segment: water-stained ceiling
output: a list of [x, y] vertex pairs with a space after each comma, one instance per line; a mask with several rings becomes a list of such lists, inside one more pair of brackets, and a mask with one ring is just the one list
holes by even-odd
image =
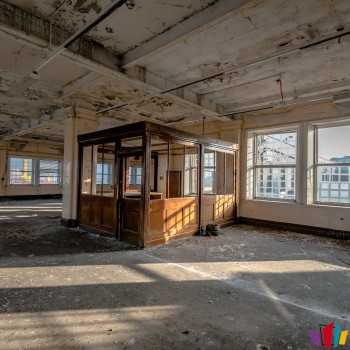
[[[61, 108], [78, 105], [98, 112], [100, 117], [121, 124], [138, 120], [153, 120], [163, 123], [181, 123], [208, 118], [221, 118], [252, 109], [272, 107], [320, 98], [327, 98], [350, 91], [350, 65], [346, 63], [350, 54], [350, 7], [347, 0], [294, 0], [194, 0], [129, 0], [49, 62], [33, 76], [33, 70], [50, 55], [55, 48], [101, 15], [117, 1], [106, 0], [24, 0], [0, 0], [0, 135], [8, 135], [22, 128], [26, 120], [37, 120]], [[62, 131], [54, 121], [27, 131], [32, 135], [59, 136]]]

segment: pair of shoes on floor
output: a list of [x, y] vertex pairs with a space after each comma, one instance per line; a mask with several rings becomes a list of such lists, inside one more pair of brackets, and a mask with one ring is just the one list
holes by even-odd
[[206, 227], [206, 235], [208, 236], [212, 235], [213, 236], [218, 236], [220, 232], [220, 226], [216, 224], [208, 224]]

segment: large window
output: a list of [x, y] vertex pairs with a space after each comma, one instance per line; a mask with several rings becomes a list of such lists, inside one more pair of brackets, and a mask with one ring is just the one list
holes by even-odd
[[23, 157], [15, 156], [10, 156], [8, 161], [9, 167], [8, 172], [10, 185], [60, 185], [62, 177], [61, 174], [61, 161], [59, 160], [32, 158]]
[[41, 159], [40, 161], [39, 178], [39, 184], [41, 185], [45, 184], [46, 185], [57, 185], [61, 183], [61, 162], [57, 160], [47, 160]]
[[297, 153], [296, 149], [297, 135], [296, 131], [283, 132], [255, 135], [255, 160], [254, 164], [255, 186], [255, 198], [261, 198], [281, 199], [290, 200], [295, 200], [296, 157]]
[[316, 202], [346, 204], [350, 204], [350, 159], [350, 125], [344, 126], [322, 127], [316, 128], [316, 145], [315, 172]]
[[29, 158], [13, 157], [9, 157], [9, 183], [12, 185], [30, 185], [34, 183], [34, 163], [33, 159]]
[[99, 163], [97, 163], [96, 176], [96, 183], [97, 185], [101, 185], [103, 179], [103, 184], [106, 185], [112, 185], [112, 164], [108, 163], [103, 163], [105, 164]]

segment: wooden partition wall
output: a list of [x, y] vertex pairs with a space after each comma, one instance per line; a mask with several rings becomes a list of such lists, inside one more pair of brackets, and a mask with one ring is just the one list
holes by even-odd
[[[200, 227], [213, 223], [222, 225], [234, 222], [236, 210], [235, 193], [235, 154], [237, 147], [231, 143], [191, 134], [148, 122], [141, 122], [133, 124], [79, 136], [79, 166], [78, 219], [80, 226], [111, 235], [142, 247], [159, 244], [174, 239], [197, 233]], [[135, 181], [135, 167], [142, 168], [142, 179], [138, 186], [131, 186], [130, 181]], [[220, 154], [213, 165], [204, 164], [206, 160], [205, 154], [214, 152]], [[186, 171], [194, 171], [196, 179], [191, 174], [191, 183], [194, 189], [187, 194], [190, 179], [185, 176]], [[94, 174], [99, 172], [93, 167], [102, 169], [102, 186], [99, 186]], [[113, 179], [104, 187], [104, 171], [112, 174]], [[113, 157], [113, 162], [106, 166], [97, 163]], [[217, 184], [210, 189], [212, 193], [208, 194], [208, 187], [215, 180]], [[227, 164], [226, 153], [232, 157], [232, 164]], [[115, 147], [112, 153], [110, 146], [106, 147], [105, 143], [112, 143]], [[90, 172], [85, 169], [88, 162], [92, 162]], [[188, 159], [191, 164], [190, 168], [185, 168]], [[153, 137], [156, 141], [156, 147], [152, 147]], [[158, 166], [158, 157], [163, 157]], [[186, 146], [190, 149], [187, 157]], [[174, 158], [170, 159], [171, 150]], [[134, 143], [138, 137], [139, 144]], [[231, 186], [226, 186], [227, 180]], [[226, 175], [228, 168], [230, 174]]]
[[198, 198], [194, 197], [190, 197], [188, 198], [180, 198], [160, 200], [151, 200], [150, 205], [150, 223], [145, 241], [145, 246], [160, 244], [168, 241], [176, 237], [177, 238], [196, 233], [199, 227], [199, 215]]
[[106, 197], [102, 197], [99, 195], [86, 195], [82, 194], [80, 197], [80, 225], [88, 228], [92, 228], [99, 231], [99, 232], [109, 234], [113, 236], [115, 232], [115, 214], [114, 210], [115, 206], [114, 202], [114, 198]]
[[228, 195], [221, 195], [203, 196], [202, 203], [202, 211], [203, 215], [202, 220], [202, 225], [213, 224], [213, 223], [218, 224], [226, 224], [230, 223], [234, 221], [235, 205], [235, 199], [233, 193]]
[[120, 235], [120, 240], [129, 242], [138, 245], [142, 245], [142, 236], [140, 231], [141, 209], [141, 199], [123, 199], [123, 207], [121, 212]]

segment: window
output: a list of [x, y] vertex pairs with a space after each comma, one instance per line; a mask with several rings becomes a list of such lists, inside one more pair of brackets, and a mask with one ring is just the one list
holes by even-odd
[[10, 173], [9, 180], [11, 185], [29, 185], [33, 184], [34, 180], [34, 163], [33, 159], [29, 158], [13, 157], [9, 157], [9, 163], [10, 167], [9, 168]]
[[103, 179], [103, 184], [106, 185], [112, 185], [112, 164], [108, 163], [103, 163], [105, 164], [99, 163], [97, 163], [96, 176], [96, 183], [97, 185], [101, 185]]
[[61, 161], [59, 160], [40, 159], [36, 158], [14, 157], [9, 157], [9, 185], [61, 185]]
[[255, 198], [265, 198], [280, 199], [295, 200], [295, 187], [296, 165], [296, 153], [297, 131], [285, 132], [255, 135], [255, 155], [254, 170]]
[[45, 184], [46, 185], [59, 185], [61, 182], [61, 162], [57, 160], [46, 160], [40, 159], [39, 184], [41, 185]]
[[197, 163], [198, 155], [196, 154], [186, 154], [185, 157], [184, 181], [184, 195], [192, 195], [197, 194], [197, 179], [198, 181], [197, 174]]
[[130, 166], [129, 169], [129, 185], [141, 185], [142, 179], [142, 167], [136, 166]]
[[316, 128], [316, 154], [315, 158], [316, 202], [350, 204], [350, 141], [349, 137], [350, 133], [350, 125], [344, 126], [322, 127]]
[[216, 190], [215, 186], [216, 180], [216, 154], [215, 152], [211, 152], [209, 153], [205, 153], [204, 156], [204, 194], [215, 194]]

